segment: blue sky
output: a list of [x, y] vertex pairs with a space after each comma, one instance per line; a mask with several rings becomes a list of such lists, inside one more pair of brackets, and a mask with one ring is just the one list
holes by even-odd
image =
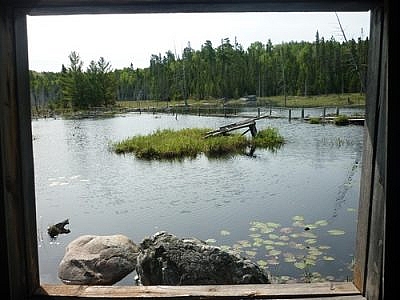
[[[27, 16], [28, 32], [29, 62], [30, 70], [60, 72], [62, 64], [69, 65], [68, 56], [72, 51], [78, 52], [84, 63], [84, 68], [93, 60], [97, 61], [101, 56], [110, 62], [113, 68], [120, 68], [127, 67], [132, 63], [134, 67], [144, 68], [149, 65], [151, 54], [163, 54], [170, 50], [180, 55], [189, 42], [193, 49], [198, 50], [206, 40], [210, 40], [215, 48], [221, 43], [221, 39], [229, 38], [233, 44], [235, 37], [245, 50], [252, 42], [259, 41], [265, 44], [270, 38], [273, 44], [292, 41], [314, 41], [316, 32], [326, 39], [333, 37], [338, 41], [344, 41], [336, 16], [334, 12], [312, 13], [207, 13], [153, 14], [93, 15], [53, 16]], [[369, 12], [339, 12], [338, 15], [348, 40], [369, 37], [369, 24], [370, 16]]]

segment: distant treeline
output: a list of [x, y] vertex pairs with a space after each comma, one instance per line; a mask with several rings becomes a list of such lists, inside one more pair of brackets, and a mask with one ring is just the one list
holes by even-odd
[[232, 43], [228, 38], [221, 40], [221, 44], [215, 48], [208, 39], [199, 50], [195, 50], [188, 44], [180, 55], [168, 50], [165, 54], [151, 55], [149, 67], [141, 69], [132, 66], [121, 69], [112, 69], [111, 64], [102, 57], [96, 62], [92, 60], [86, 69], [83, 68], [83, 62], [76, 51], [69, 55], [70, 65], [61, 67], [61, 72], [40, 72], [30, 71], [31, 93], [32, 104], [39, 107], [48, 104], [59, 107], [75, 109], [111, 105], [120, 100], [167, 100], [238, 98], [247, 95], [255, 95], [262, 97], [281, 95], [303, 96], [365, 92], [368, 49], [368, 38], [338, 42], [333, 37], [328, 40], [320, 38], [317, 30], [315, 42], [291, 42], [273, 45], [270, 39], [266, 44], [254, 41], [246, 51], [236, 40]]

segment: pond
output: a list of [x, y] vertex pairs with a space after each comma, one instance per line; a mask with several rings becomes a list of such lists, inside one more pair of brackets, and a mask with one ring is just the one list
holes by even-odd
[[[234, 249], [265, 268], [275, 282], [301, 282], [335, 280], [343, 281], [352, 279], [352, 265], [354, 253], [364, 128], [356, 125], [340, 126], [329, 124], [310, 124], [297, 119], [289, 121], [284, 118], [262, 119], [257, 121], [257, 130], [274, 126], [285, 139], [285, 144], [276, 152], [256, 148], [253, 156], [236, 156], [220, 159], [210, 159], [204, 156], [180, 161], [149, 161], [136, 159], [133, 155], [118, 155], [109, 150], [112, 143], [139, 134], [146, 135], [157, 129], [199, 127], [215, 128], [238, 121], [239, 117], [231, 118], [182, 115], [129, 113], [107, 118], [75, 119], [39, 119], [32, 122], [40, 279], [42, 283], [61, 283], [57, 276], [58, 267], [68, 244], [79, 236], [88, 234], [99, 235], [124, 234], [138, 244], [145, 238], [159, 231], [167, 231], [179, 237], [195, 237], [226, 249]], [[71, 232], [52, 239], [47, 235], [47, 226], [69, 219]], [[135, 285], [134, 272], [115, 285]]]

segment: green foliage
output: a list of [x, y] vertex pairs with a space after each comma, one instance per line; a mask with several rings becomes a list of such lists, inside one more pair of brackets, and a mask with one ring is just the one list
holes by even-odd
[[309, 123], [312, 124], [320, 124], [321, 122], [321, 118], [319, 117], [312, 117], [309, 119]]
[[273, 150], [275, 150], [279, 148], [284, 142], [284, 138], [279, 133], [277, 128], [275, 128], [269, 127], [258, 132], [256, 136], [252, 142], [257, 147], [263, 148], [267, 148]]
[[62, 93], [62, 104], [63, 108], [71, 108], [74, 110], [86, 109], [92, 107], [114, 105], [116, 98], [116, 82], [115, 77], [111, 69], [111, 65], [102, 56], [97, 62], [91, 61], [85, 73], [83, 70], [83, 63], [76, 52], [72, 52], [69, 56], [70, 64], [67, 69], [63, 64], [60, 81]]
[[334, 120], [334, 124], [339, 126], [348, 125], [349, 123], [349, 117], [345, 115], [341, 115], [337, 116]]
[[[226, 38], [215, 48], [208, 39], [199, 50], [192, 49], [190, 42], [180, 55], [169, 50], [164, 54], [151, 55], [149, 67], [142, 69], [134, 69], [132, 65], [123, 69], [111, 71], [110, 63], [101, 58], [96, 62], [92, 61], [87, 70], [83, 70], [83, 63], [76, 51], [69, 54], [70, 65], [62, 68], [61, 73], [52, 74], [42, 73], [44, 78], [32, 77], [31, 86], [33, 98], [41, 95], [44, 102], [59, 100], [62, 94], [62, 106], [80, 109], [85, 107], [113, 104], [115, 100], [151, 100], [164, 101], [183, 100], [185, 105], [191, 100], [218, 99], [237, 99], [246, 95], [257, 95], [257, 99], [284, 96], [284, 106], [291, 105], [289, 97], [295, 102], [295, 96], [303, 96], [356, 93], [363, 94], [365, 90], [368, 50], [368, 39], [351, 40], [341, 43], [332, 39], [326, 40], [317, 33], [315, 42], [292, 42], [273, 45], [270, 40], [265, 44], [255, 41], [245, 50], [236, 40], [233, 42]], [[52, 90], [50, 94], [42, 93], [39, 87], [41, 79], [47, 79], [46, 90]], [[309, 98], [309, 105], [313, 105], [313, 99]], [[358, 102], [347, 101], [348, 105]], [[353, 72], [356, 65], [358, 72]]]
[[[322, 243], [323, 241], [322, 237], [327, 234], [334, 236], [341, 236], [347, 233], [341, 229], [329, 229], [329, 221], [323, 219], [312, 222], [306, 222], [305, 216], [297, 215], [292, 217], [292, 224], [282, 224], [269, 221], [254, 220], [250, 222], [249, 235], [249, 240], [239, 240], [231, 246], [227, 245], [220, 246], [225, 250], [233, 252], [248, 258], [256, 263], [270, 273], [272, 283], [299, 282], [322, 282], [336, 280], [331, 276], [322, 277], [322, 274], [313, 271], [318, 264], [328, 264], [335, 261], [335, 257], [331, 256], [331, 246]], [[273, 270], [277, 271], [280, 264], [289, 264], [296, 268], [299, 272], [297, 277], [274, 274]], [[342, 262], [351, 270], [353, 263], [353, 259], [349, 262]], [[226, 229], [222, 229], [219, 234], [222, 236], [231, 233]], [[218, 245], [218, 239], [207, 239]]]
[[137, 158], [144, 159], [182, 159], [187, 157], [193, 158], [202, 153], [209, 157], [218, 157], [244, 153], [248, 147], [255, 145], [258, 147], [274, 149], [283, 143], [283, 139], [276, 129], [268, 129], [260, 131], [260, 136], [253, 141], [240, 134], [235, 134], [203, 138], [210, 129], [204, 128], [188, 128], [177, 131], [169, 129], [157, 130], [148, 136], [138, 135], [116, 143], [112, 145], [113, 151], [119, 154], [124, 153], [133, 153]]

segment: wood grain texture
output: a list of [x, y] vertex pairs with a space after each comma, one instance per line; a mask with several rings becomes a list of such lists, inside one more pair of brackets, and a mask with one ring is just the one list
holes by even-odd
[[378, 4], [379, 0], [354, 1], [350, 0], [325, 1], [321, 0], [304, 0], [300, 1], [290, 0], [204, 0], [202, 1], [196, 0], [98, 0], [3, 0], [16, 7], [23, 8], [27, 8], [32, 15], [41, 14], [70, 14], [89, 13], [93, 14], [98, 13], [154, 13], [193, 12], [226, 12], [273, 11], [275, 12], [284, 11], [367, 11]]
[[124, 286], [84, 286], [62, 285], [44, 285], [37, 291], [36, 296], [49, 295], [60, 297], [72, 296], [75, 297], [99, 297], [122, 298], [128, 297], [135, 298], [186, 298], [184, 297], [205, 299], [214, 298], [228, 298], [232, 299], [251, 298], [281, 298], [279, 299], [291, 298], [322, 297], [355, 296], [361, 299], [359, 290], [350, 282], [325, 282], [327, 283], [285, 284], [249, 285], [215, 285], [193, 286], [134, 286], [130, 287]]

